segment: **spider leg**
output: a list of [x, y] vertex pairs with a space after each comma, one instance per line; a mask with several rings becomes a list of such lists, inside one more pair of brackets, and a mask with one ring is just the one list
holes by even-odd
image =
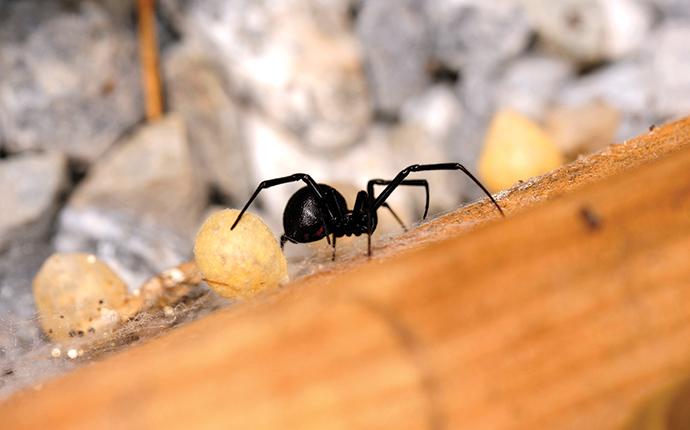
[[406, 233], [408, 230], [403, 222], [396, 213], [387, 203], [383, 203], [382, 206], [388, 209], [392, 215], [400, 225]]
[[[430, 199], [429, 190], [429, 185], [427, 180], [421, 179], [414, 179], [410, 180], [404, 180], [398, 185], [405, 186], [423, 186], [425, 189], [425, 208], [423, 218], [424, 221], [427, 216], [428, 212]], [[393, 182], [391, 180], [377, 179], [373, 179], [368, 181], [367, 188], [370, 197], [375, 199], [374, 194], [374, 185], [387, 185]], [[397, 220], [397, 216], [394, 213], [394, 215]], [[387, 207], [382, 204], [381, 206]], [[389, 210], [393, 210], [389, 208]]]
[[[231, 227], [232, 231], [239, 222], [242, 216], [251, 204], [256, 198], [261, 190], [286, 183], [301, 181], [305, 182], [307, 186], [311, 189], [320, 205], [332, 216], [330, 208], [323, 194], [319, 189], [316, 182], [309, 175], [300, 173], [264, 181], [259, 184], [257, 188], [243, 208], [235, 221]], [[324, 219], [324, 226], [328, 232], [327, 224]]]
[[298, 243], [293, 239], [284, 234], [280, 236], [280, 246], [282, 251], [284, 248], [285, 243], [289, 241], [289, 242], [294, 243]]
[[373, 202], [370, 197], [367, 201], [367, 209], [368, 213], [367, 220], [367, 234], [368, 258], [371, 258], [372, 253], [371, 250], [371, 236], [373, 231], [372, 224], [372, 220], [373, 214], [377, 211], [374, 209], [372, 204]]
[[335, 261], [336, 253], [336, 236], [337, 235], [333, 234], [332, 247], [332, 261]]
[[342, 219], [345, 215], [342, 211], [340, 206], [338, 203], [335, 193], [333, 189], [328, 190], [328, 194], [324, 196], [327, 200], [329, 200], [332, 205], [337, 211], [337, 215], [338, 219]]
[[[392, 215], [400, 225], [405, 232], [409, 231], [408, 230], [404, 223], [399, 217], [396, 213], [387, 203], [383, 203], [382, 206], [388, 209]], [[371, 256], [371, 227], [369, 224], [368, 229], [368, 256]], [[335, 255], [335, 240], [334, 242], [334, 257]]]
[[414, 172], [440, 170], [459, 170], [466, 174], [476, 185], [480, 187], [485, 194], [486, 194], [502, 216], [505, 216], [501, 208], [490, 193], [479, 180], [475, 177], [462, 165], [458, 163], [438, 163], [436, 164], [419, 164], [411, 165], [402, 170], [387, 186], [375, 200], [372, 208], [374, 211], [381, 207], [386, 200], [390, 195], [405, 179], [410, 173]]

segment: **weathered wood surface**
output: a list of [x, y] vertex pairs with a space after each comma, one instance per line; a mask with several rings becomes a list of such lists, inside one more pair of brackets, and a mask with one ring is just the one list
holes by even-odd
[[[44, 385], [41, 390], [21, 392], [0, 405], [0, 422], [3, 429], [36, 428], [69, 429], [120, 428], [133, 429], [244, 428], [349, 429], [353, 428], [442, 429], [546, 429], [617, 428], [641, 399], [690, 369], [690, 119], [657, 129], [623, 146], [617, 146], [505, 194], [500, 201], [510, 216], [478, 223], [492, 209], [483, 203], [448, 215], [408, 233], [403, 253], [394, 241], [371, 261], [362, 261], [293, 283], [280, 293], [222, 311]], [[417, 236], [424, 246], [411, 246]], [[471, 229], [456, 223], [470, 220]]]

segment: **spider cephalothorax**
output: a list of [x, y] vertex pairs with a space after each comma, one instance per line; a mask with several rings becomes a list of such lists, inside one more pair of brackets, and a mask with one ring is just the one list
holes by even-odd
[[[281, 248], [288, 241], [295, 243], [308, 243], [325, 238], [333, 245], [333, 258], [335, 258], [336, 237], [368, 234], [368, 255], [371, 255], [371, 235], [377, 227], [377, 210], [381, 207], [387, 208], [401, 225], [405, 228], [401, 220], [385, 201], [398, 186], [420, 186], [425, 188], [426, 196], [425, 208], [423, 219], [427, 216], [429, 204], [429, 191], [428, 182], [422, 179], [414, 180], [404, 179], [412, 172], [436, 170], [460, 170], [470, 177], [485, 193], [503, 216], [503, 211], [495, 200], [482, 184], [460, 163], [440, 163], [438, 164], [415, 164], [404, 169], [392, 180], [375, 179], [368, 181], [367, 190], [359, 191], [352, 209], [348, 209], [345, 199], [338, 191], [328, 185], [316, 183], [309, 175], [300, 173], [261, 182], [236, 219], [231, 229], [235, 227], [244, 213], [262, 189], [291, 182], [302, 181], [307, 185], [294, 193], [286, 204], [283, 216], [284, 233], [281, 237]], [[374, 193], [374, 185], [386, 186], [377, 197]]]

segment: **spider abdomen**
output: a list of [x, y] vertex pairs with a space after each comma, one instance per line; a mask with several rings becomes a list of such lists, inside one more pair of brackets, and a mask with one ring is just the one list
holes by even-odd
[[[305, 243], [321, 240], [328, 234], [339, 233], [330, 216], [319, 204], [314, 192], [306, 186], [293, 193], [286, 205], [283, 216], [283, 225], [286, 236], [296, 242]], [[347, 213], [347, 205], [345, 199], [337, 190], [325, 184], [318, 184], [319, 190], [329, 202], [334, 202], [333, 209], [341, 211], [338, 215]]]

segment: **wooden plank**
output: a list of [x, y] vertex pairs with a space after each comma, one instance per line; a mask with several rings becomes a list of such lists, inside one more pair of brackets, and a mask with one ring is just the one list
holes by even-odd
[[[516, 429], [553, 428], [557, 429], [616, 428], [639, 400], [687, 370], [690, 359], [690, 197], [690, 120], [684, 120], [566, 168], [503, 196], [501, 202], [512, 214], [505, 220], [494, 219], [464, 232], [454, 222], [487, 214], [483, 203], [454, 213], [416, 230], [405, 240], [407, 252], [399, 252], [395, 242], [382, 251], [387, 257], [354, 264], [296, 282], [274, 295], [222, 311], [44, 385], [40, 391], [25, 391], [0, 405], [2, 429], [38, 428], [71, 429], [116, 428], [251, 428], [347, 429], [351, 428]], [[433, 243], [410, 250], [415, 236]]]

